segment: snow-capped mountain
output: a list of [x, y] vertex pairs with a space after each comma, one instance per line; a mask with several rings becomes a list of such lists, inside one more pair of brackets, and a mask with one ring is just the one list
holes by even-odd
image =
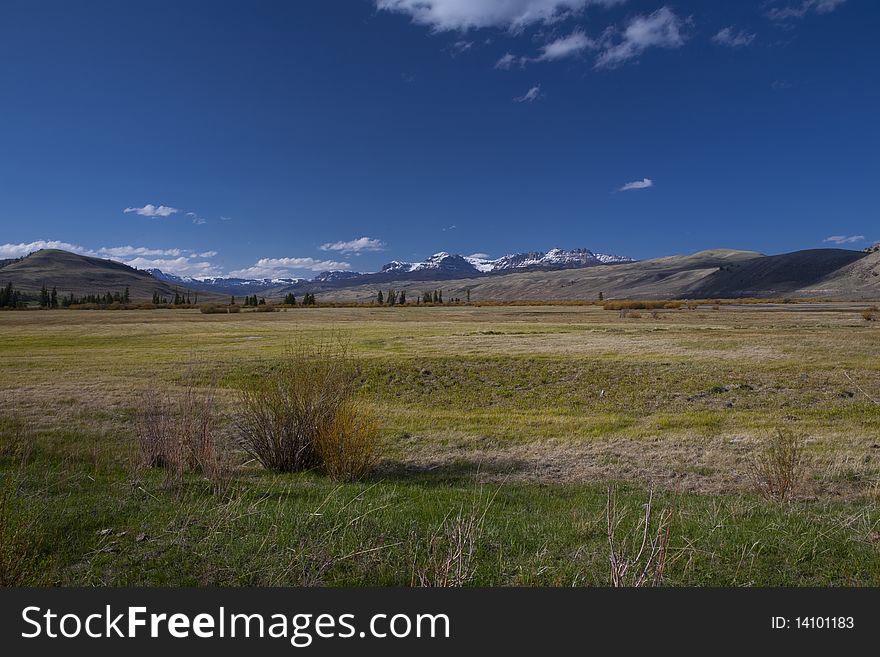
[[362, 274], [358, 272], [338, 270], [331, 271], [325, 271], [318, 274], [318, 275], [311, 279], [312, 282], [330, 282], [350, 279], [360, 277]]
[[144, 270], [157, 279], [175, 285], [179, 285], [194, 290], [239, 293], [256, 292], [280, 286], [294, 285], [307, 280], [302, 278], [248, 279], [229, 277], [213, 277], [197, 278], [166, 273], [159, 269], [148, 269]]
[[547, 252], [538, 251], [512, 254], [493, 259], [482, 253], [464, 257], [443, 252], [434, 255], [420, 263], [410, 263], [395, 261], [384, 266], [382, 272], [408, 272], [432, 269], [462, 273], [489, 273], [521, 269], [538, 268], [551, 269], [574, 268], [606, 264], [614, 264], [634, 261], [627, 257], [593, 252], [587, 249], [564, 250], [559, 248], [554, 248]]

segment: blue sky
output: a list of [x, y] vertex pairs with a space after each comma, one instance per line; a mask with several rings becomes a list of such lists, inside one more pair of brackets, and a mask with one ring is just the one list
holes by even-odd
[[0, 257], [21, 255], [46, 243], [188, 275], [305, 276], [324, 269], [375, 270], [390, 259], [417, 260], [441, 250], [465, 254], [581, 247], [643, 258], [721, 247], [777, 252], [826, 246], [861, 248], [880, 239], [878, 225], [880, 5], [872, 0], [743, 0], [738, 2], [619, 0], [298, 0], [294, 2], [63, 2], [3, 0], [0, 17]]

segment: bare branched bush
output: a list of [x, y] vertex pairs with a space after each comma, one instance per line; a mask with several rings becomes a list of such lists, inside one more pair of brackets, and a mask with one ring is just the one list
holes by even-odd
[[171, 423], [169, 401], [166, 395], [161, 394], [153, 389], [144, 393], [138, 411], [136, 434], [140, 460], [145, 467], [164, 467], [170, 463]]
[[774, 501], [783, 502], [790, 498], [804, 475], [806, 457], [804, 439], [790, 430], [777, 429], [776, 433], [768, 439], [751, 461], [751, 478], [758, 493], [766, 499]]
[[610, 579], [612, 587], [638, 587], [657, 586], [661, 584], [668, 564], [669, 542], [673, 509], [665, 508], [655, 515], [653, 490], [650, 491], [648, 500], [644, 507], [644, 512], [634, 530], [625, 530], [625, 523], [629, 514], [626, 508], [622, 509], [618, 508], [616, 490], [613, 485], [608, 487], [606, 513], [610, 568]]
[[313, 345], [302, 342], [288, 349], [275, 370], [246, 387], [241, 394], [241, 406], [237, 426], [241, 447], [268, 469], [277, 472], [291, 472], [307, 470], [321, 465], [321, 456], [317, 445], [319, 432], [335, 425], [337, 417], [344, 408], [352, 408], [356, 371], [345, 345], [329, 340]]
[[332, 478], [343, 481], [354, 481], [362, 479], [377, 463], [380, 433], [379, 426], [374, 414], [365, 407], [349, 400], [340, 406], [336, 414], [326, 423], [320, 426], [316, 435], [316, 449], [324, 471]]
[[[472, 581], [476, 573], [476, 554], [482, 539], [486, 517], [498, 490], [490, 498], [484, 498], [481, 490], [468, 511], [462, 505], [453, 516], [452, 510], [447, 514], [443, 521], [428, 539], [424, 557], [418, 549], [414, 558], [412, 581], [413, 586], [430, 587], [462, 587]], [[418, 546], [417, 536], [415, 541]]]
[[139, 454], [139, 465], [143, 467], [164, 468], [166, 475], [166, 485], [173, 486], [181, 483], [186, 472], [193, 472], [201, 474], [210, 481], [215, 493], [225, 493], [229, 487], [232, 471], [232, 460], [230, 452], [220, 433], [220, 415], [215, 403], [213, 393], [201, 393], [192, 387], [187, 387], [182, 394], [176, 396], [151, 390], [144, 394], [138, 414], [137, 439]]
[[877, 306], [873, 306], [864, 310], [861, 314], [864, 320], [868, 322], [877, 321], [878, 315], [880, 311]]

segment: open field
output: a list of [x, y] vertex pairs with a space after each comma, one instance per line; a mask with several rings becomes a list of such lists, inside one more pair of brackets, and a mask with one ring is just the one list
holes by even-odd
[[[478, 517], [466, 585], [608, 585], [607, 485], [618, 481], [620, 506], [631, 509], [619, 531], [635, 533], [637, 516], [652, 487], [658, 492], [654, 504], [670, 510], [670, 559], [663, 583], [703, 585], [880, 585], [880, 322], [864, 320], [859, 304], [725, 306], [639, 312], [628, 317], [596, 307], [297, 308], [282, 312], [205, 315], [193, 310], [0, 312], [0, 424], [3, 507], [0, 519], [0, 577], [16, 565], [21, 584], [428, 584], [458, 520]], [[159, 472], [132, 468], [134, 419], [143, 391], [182, 391], [187, 385], [214, 389], [228, 419], [236, 415], [237, 393], [243, 383], [272, 369], [293, 340], [322, 340], [331, 334], [349, 342], [359, 368], [360, 395], [377, 413], [383, 429], [382, 461], [373, 476], [357, 484], [337, 484], [317, 473], [275, 476], [240, 458], [229, 493], [218, 497], [195, 475], [171, 490]], [[803, 438], [808, 456], [804, 474], [791, 503], [767, 502], [754, 492], [750, 465], [765, 439], [779, 428]]]

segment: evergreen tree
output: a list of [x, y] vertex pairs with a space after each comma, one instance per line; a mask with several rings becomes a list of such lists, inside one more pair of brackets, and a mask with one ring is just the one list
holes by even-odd
[[123, 296], [123, 300], [126, 304], [130, 302], [130, 291], [129, 286], [126, 286]]
[[58, 308], [58, 299], [57, 290], [54, 286], [51, 291], [50, 298], [50, 308]]
[[259, 305], [266, 305], [266, 299], [264, 298], [260, 298], [258, 306]]
[[377, 303], [380, 305], [384, 305], [384, 299], [382, 291], [380, 290], [377, 295]]
[[430, 292], [424, 292], [423, 295], [423, 302], [426, 303], [432, 303], [432, 297]]
[[442, 290], [439, 290], [438, 296], [439, 302], [440, 303], [442, 304], [443, 303]]
[[235, 296], [232, 296], [230, 301], [230, 305], [235, 305]]
[[399, 297], [398, 303], [401, 305], [405, 305], [406, 303], [406, 295], [405, 291], [401, 291]]
[[469, 304], [471, 300], [471, 291], [469, 287], [466, 292], [466, 299]]

